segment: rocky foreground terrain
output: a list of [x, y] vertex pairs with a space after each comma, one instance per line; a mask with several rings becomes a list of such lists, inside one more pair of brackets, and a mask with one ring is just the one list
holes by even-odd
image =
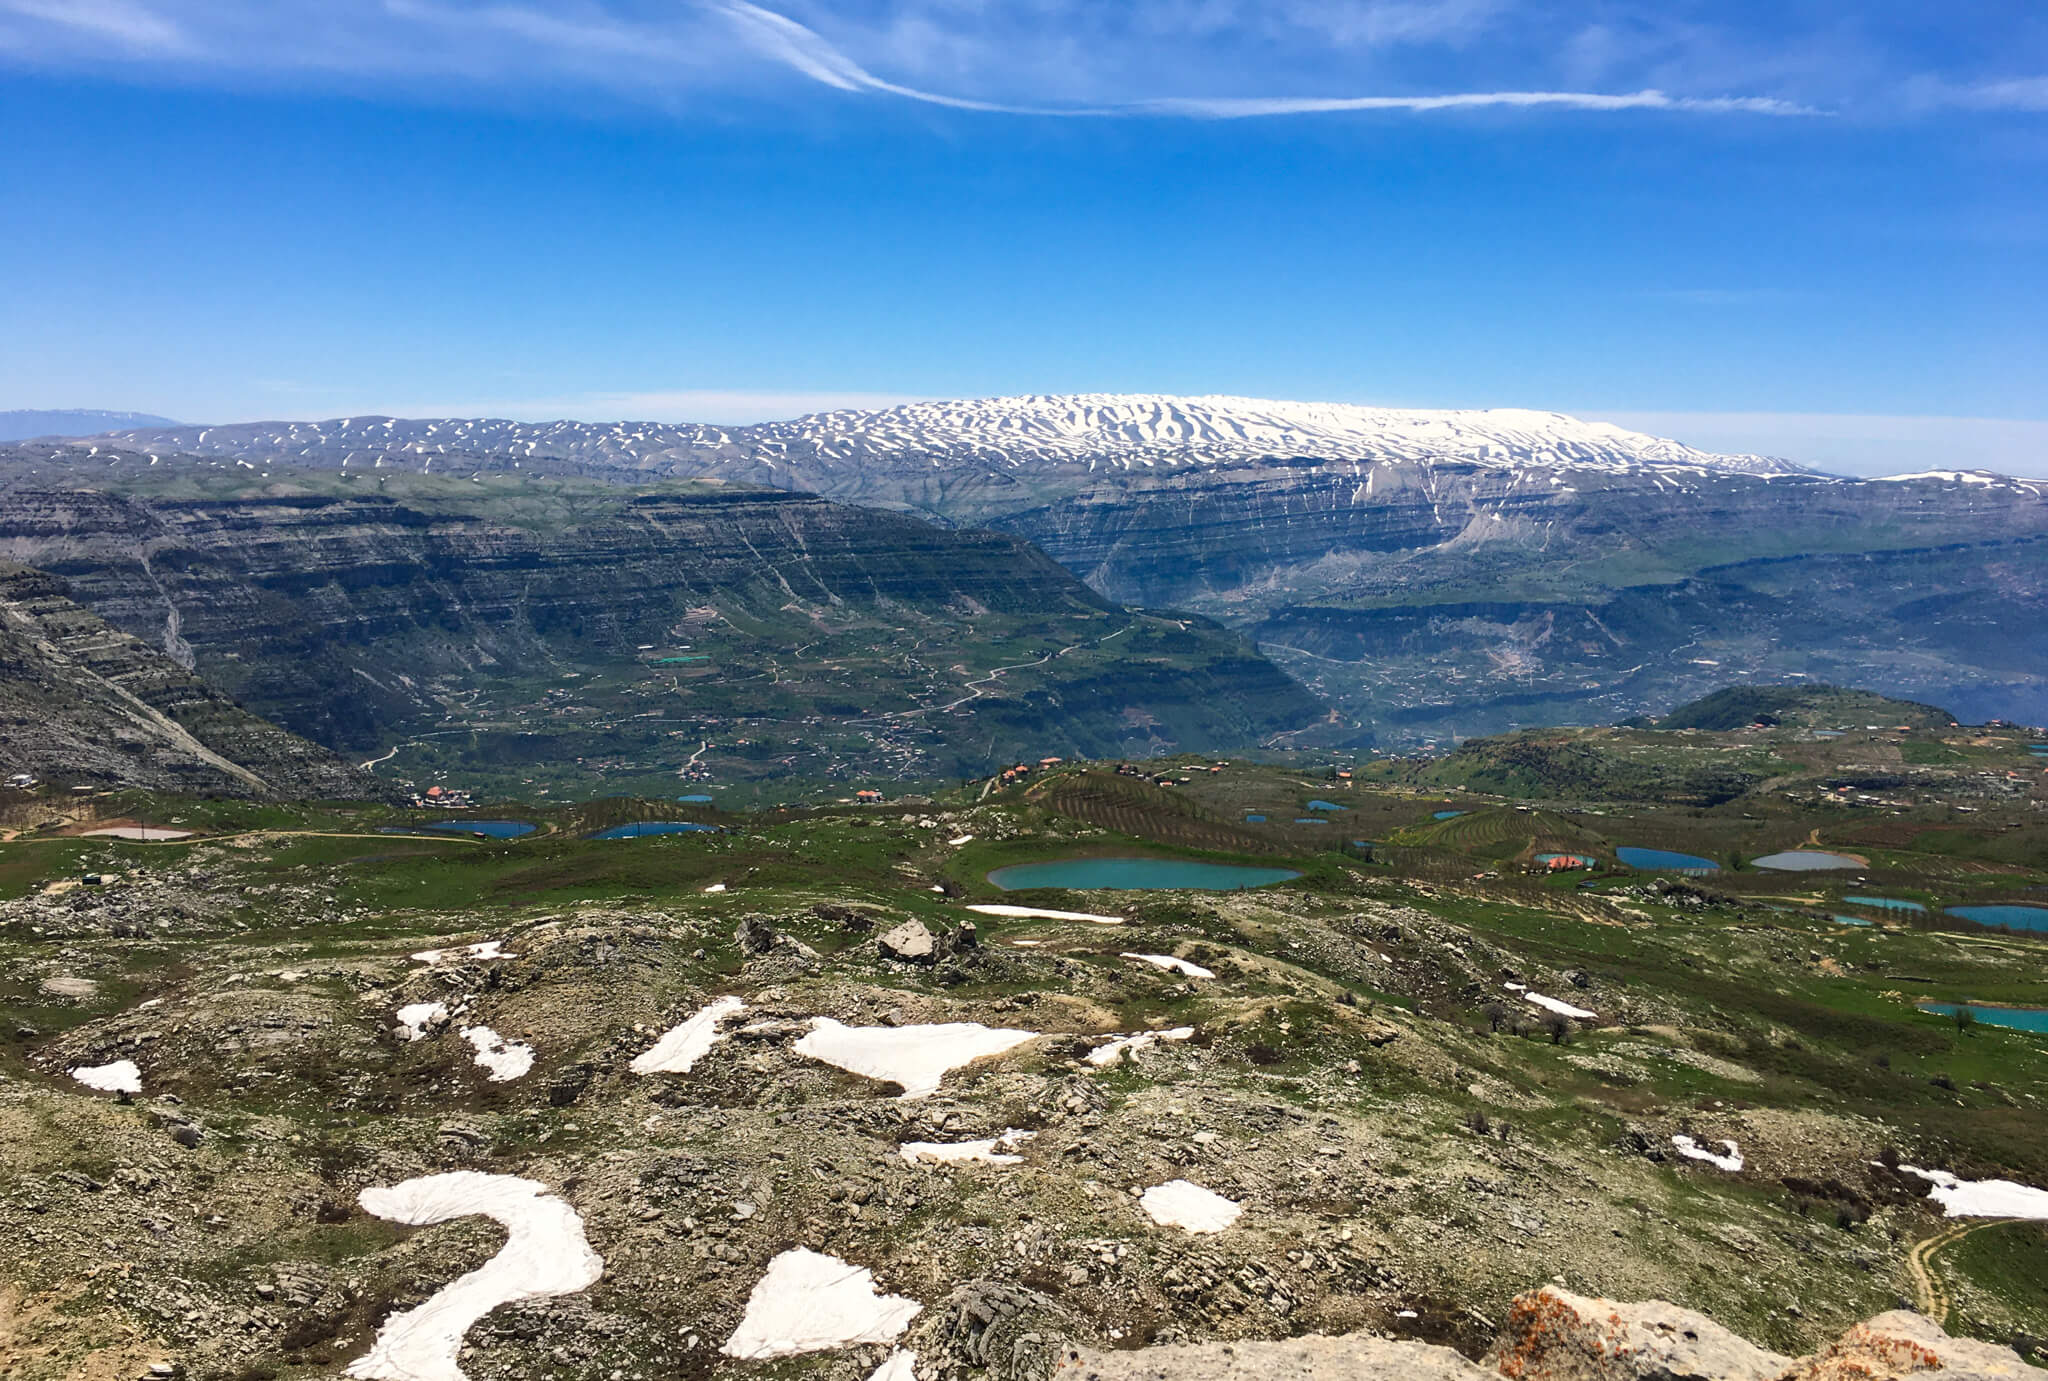
[[[0, 915], [0, 1354], [9, 1378], [110, 1377], [666, 1378], [1425, 1377], [1681, 1377], [2020, 1376], [2036, 1308], [1992, 1278], [1922, 1260], [1921, 1245], [1959, 1227], [1920, 1166], [2041, 1184], [2040, 1078], [2021, 1033], [1928, 1034], [1905, 1003], [1847, 1021], [1811, 1004], [1861, 969], [1860, 951], [1697, 892], [1572, 899], [1560, 914], [1478, 902], [1328, 862], [1301, 883], [1241, 894], [993, 894], [969, 850], [1084, 846], [1103, 832], [1005, 800], [639, 840], [492, 843], [269, 828], [173, 844], [18, 842]], [[1997, 962], [1995, 952], [1901, 929], [1869, 978]], [[1890, 1312], [1903, 1302], [1944, 1317], [1969, 1343]]]

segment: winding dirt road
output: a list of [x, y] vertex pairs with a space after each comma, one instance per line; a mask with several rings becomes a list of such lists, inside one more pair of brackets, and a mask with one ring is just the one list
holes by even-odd
[[2014, 1218], [1985, 1218], [1967, 1220], [1949, 1227], [1915, 1244], [1909, 1251], [1907, 1266], [1913, 1280], [1918, 1310], [1939, 1324], [1946, 1325], [1953, 1305], [1953, 1299], [1934, 1262], [1935, 1256], [1942, 1250], [1981, 1229], [2022, 1221]]

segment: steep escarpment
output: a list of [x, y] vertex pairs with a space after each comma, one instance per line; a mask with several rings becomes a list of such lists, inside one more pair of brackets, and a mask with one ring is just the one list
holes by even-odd
[[1294, 604], [1276, 609], [1254, 626], [1253, 635], [1267, 652], [1345, 710], [1395, 738], [1490, 733], [1528, 724], [1594, 723], [1656, 713], [1732, 682], [1811, 681], [1866, 686], [1890, 696], [1939, 703], [1969, 721], [2003, 717], [2035, 723], [2048, 715], [2048, 538], [2037, 534], [1997, 535], [1995, 528], [1975, 540], [1888, 551], [1814, 553], [1704, 566], [1682, 579], [1517, 598], [1396, 597]]
[[[1104, 595], [1126, 604], [1194, 611], [1247, 631], [1283, 666], [1385, 742], [1413, 744], [1524, 725], [1657, 713], [1728, 680], [1811, 676], [1942, 702], [1974, 716], [2043, 718], [2048, 657], [2025, 626], [2048, 626], [2048, 589], [2036, 548], [2048, 535], [2048, 483], [1951, 470], [1874, 481], [1821, 475], [1760, 457], [1724, 456], [1555, 414], [1501, 411], [1433, 413], [1235, 399], [1079, 396], [930, 404], [741, 427], [370, 419], [149, 431], [38, 451], [42, 465], [111, 467], [292, 465], [490, 476], [521, 466], [636, 485], [656, 476], [720, 476], [1011, 533], [1031, 541]], [[1449, 654], [1441, 675], [1379, 645], [1390, 641]]]
[[674, 485], [647, 490], [407, 480], [383, 485], [341, 477], [109, 492], [73, 478], [71, 488], [18, 480], [0, 501], [0, 551], [55, 571], [111, 623], [185, 657], [214, 685], [309, 737], [369, 757], [420, 738], [413, 766], [530, 772], [564, 761], [599, 759], [628, 774], [673, 774], [726, 743], [729, 773], [971, 775], [1019, 754], [1118, 753], [1243, 745], [1315, 718], [1319, 707], [1236, 636], [1204, 621], [1148, 617], [1118, 609], [1025, 542], [774, 491]]
[[379, 794], [380, 786], [332, 754], [227, 701], [163, 653], [113, 627], [69, 598], [61, 581], [43, 572], [0, 563], [0, 766], [60, 784], [137, 787], [186, 793], [344, 799]]

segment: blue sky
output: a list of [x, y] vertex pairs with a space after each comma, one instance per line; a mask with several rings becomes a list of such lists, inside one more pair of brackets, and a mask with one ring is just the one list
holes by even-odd
[[0, 0], [0, 408], [99, 406], [205, 421], [389, 413], [740, 421], [894, 398], [1075, 391], [1222, 392], [1419, 406], [1533, 406], [1610, 418], [1703, 444], [1873, 471], [1962, 463], [2048, 474], [2048, 12], [2033, 3], [1715, 3], [1621, 0], [793, 0], [774, 8], [727, 0]]

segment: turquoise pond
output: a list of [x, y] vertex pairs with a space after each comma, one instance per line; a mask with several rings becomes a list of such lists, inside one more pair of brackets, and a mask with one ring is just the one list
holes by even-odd
[[1887, 911], [1910, 913], [1923, 913], [1927, 910], [1923, 904], [1907, 900], [1850, 895], [1843, 898], [1846, 903]]
[[1791, 850], [1759, 857], [1753, 861], [1755, 867], [1777, 871], [1819, 871], [1864, 868], [1865, 864], [1845, 855], [1811, 850]]
[[988, 881], [1006, 891], [1036, 888], [1060, 888], [1076, 890], [1153, 890], [1176, 889], [1230, 891], [1262, 886], [1299, 877], [1297, 870], [1160, 858], [1112, 857], [1057, 860], [1002, 867], [988, 874]]
[[1982, 904], [1946, 908], [1946, 914], [1983, 925], [2035, 931], [2048, 931], [2048, 907], [2006, 904]]
[[523, 822], [500, 820], [449, 820], [432, 823], [428, 828], [440, 831], [480, 834], [491, 838], [504, 839], [518, 838], [535, 831], [536, 825]]
[[1436, 820], [1444, 820], [1459, 817], [1469, 812], [1462, 810], [1445, 810], [1433, 813], [1432, 818]]
[[1312, 811], [1331, 812], [1341, 812], [1348, 808], [1331, 802], [1317, 799], [1307, 802], [1307, 808]]
[[611, 839], [634, 838], [645, 836], [706, 832], [716, 832], [718, 827], [688, 822], [664, 821], [647, 821], [620, 825], [588, 835], [592, 839]]
[[696, 794], [694, 795], [684, 795], [676, 798], [680, 803], [703, 804], [711, 804], [714, 798], [710, 795]]
[[1679, 852], [1630, 846], [1623, 846], [1616, 849], [1617, 858], [1630, 868], [1649, 871], [1708, 872], [1718, 871], [1719, 865], [1712, 860]]
[[1261, 824], [1267, 822], [1267, 816], [1260, 814], [1249, 814], [1244, 817], [1246, 823]]
[[2048, 1033], [2048, 1009], [1980, 1006], [1974, 1004], [1922, 1003], [1917, 1006], [1923, 1012], [1944, 1017], [1952, 1017], [1959, 1005], [1967, 1005], [1980, 1023], [2031, 1032]]

